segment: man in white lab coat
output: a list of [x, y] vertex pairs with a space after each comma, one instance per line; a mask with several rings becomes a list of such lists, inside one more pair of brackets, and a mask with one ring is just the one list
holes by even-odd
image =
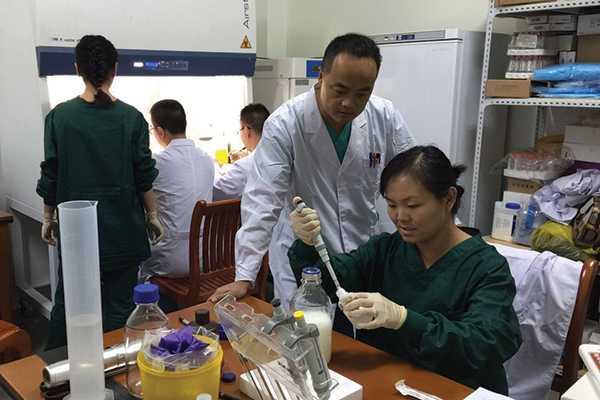
[[269, 115], [269, 110], [262, 104], [256, 103], [246, 105], [240, 112], [240, 136], [245, 148], [230, 155], [232, 159], [233, 163], [224, 165], [215, 173], [214, 192], [214, 200], [219, 200], [235, 198], [241, 198], [247, 182], [247, 178], [251, 167], [253, 163], [253, 153], [260, 141], [264, 124]]
[[160, 219], [165, 230], [164, 240], [151, 247], [151, 257], [140, 266], [140, 281], [155, 275], [174, 277], [188, 276], [189, 270], [189, 229], [194, 206], [200, 200], [212, 201], [214, 174], [214, 162], [206, 152], [196, 147], [193, 140], [186, 138], [186, 114], [180, 103], [174, 100], [161, 100], [152, 106], [150, 113], [152, 125], [149, 129], [164, 150], [154, 155], [159, 174], [153, 184]]
[[366, 241], [375, 231], [378, 220], [375, 205], [380, 174], [386, 163], [395, 155], [414, 145], [414, 140], [407, 128], [403, 118], [390, 101], [371, 95], [381, 62], [380, 50], [370, 38], [356, 34], [347, 34], [334, 39], [326, 48], [318, 82], [313, 89], [288, 101], [275, 111], [265, 123], [262, 139], [254, 154], [254, 162], [242, 200], [242, 226], [236, 237], [236, 281], [217, 289], [210, 301], [216, 301], [229, 292], [238, 297], [245, 295], [257, 276], [262, 258], [268, 248], [276, 295], [287, 307], [297, 287], [286, 253], [294, 239], [288, 217], [292, 209], [291, 198], [296, 195], [301, 196], [309, 207], [315, 208], [321, 218], [321, 233], [329, 251], [335, 254], [350, 251]]

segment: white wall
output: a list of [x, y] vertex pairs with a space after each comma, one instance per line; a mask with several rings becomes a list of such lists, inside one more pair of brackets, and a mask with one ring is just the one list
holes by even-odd
[[[257, 22], [264, 30], [259, 36], [259, 55], [271, 57], [290, 56], [321, 56], [327, 43], [337, 35], [352, 31], [367, 34], [385, 33], [395, 31], [406, 32], [445, 28], [456, 28], [479, 31], [485, 30], [485, 23], [489, 4], [489, 0], [308, 0], [259, 0]], [[500, 32], [512, 32], [516, 26], [514, 20], [503, 20], [498, 23], [496, 30]]]
[[[29, 204], [39, 204], [36, 209], [18, 203], [11, 206], [20, 206], [30, 216], [11, 210], [15, 218], [10, 228], [11, 232], [12, 252], [16, 283], [21, 288], [46, 285], [49, 281], [48, 268], [48, 249], [39, 238], [40, 224], [36, 220], [41, 220], [41, 207], [42, 201], [35, 193], [36, 182], [39, 176], [40, 156], [43, 145], [43, 122], [39, 81], [36, 69], [33, 22], [31, 17], [33, 13], [31, 0], [3, 0], [0, 16], [0, 83], [0, 194], [0, 207], [9, 207], [4, 201], [4, 196], [10, 196], [29, 200]], [[29, 165], [33, 168], [22, 168], [8, 167], [8, 166]]]
[[267, 57], [272, 58], [283, 57], [288, 56], [287, 47], [289, 0], [256, 0], [257, 39], [257, 57]]
[[40, 89], [40, 81], [37, 76], [33, 21], [32, 17], [33, 11], [31, 1], [7, 0], [2, 2], [2, 13], [0, 13], [0, 93], [0, 136], [3, 183], [7, 195], [20, 200], [27, 213], [41, 219], [42, 199], [34, 192], [39, 174], [40, 154], [43, 154], [43, 122]]

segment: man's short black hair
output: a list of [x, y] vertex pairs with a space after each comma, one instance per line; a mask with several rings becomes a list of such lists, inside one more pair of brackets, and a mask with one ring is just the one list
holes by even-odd
[[269, 111], [265, 105], [258, 103], [251, 103], [246, 106], [241, 110], [240, 115], [240, 120], [245, 124], [249, 126], [258, 136], [262, 135], [263, 126], [266, 120], [270, 115]]
[[186, 119], [186, 115], [183, 107], [178, 101], [170, 99], [166, 99], [164, 100], [160, 100], [151, 107], [150, 112], [153, 124], [166, 130], [172, 134], [176, 134], [185, 133], [187, 124]]
[[378, 47], [372, 39], [364, 35], [353, 33], [349, 33], [335, 38], [328, 44], [324, 54], [321, 69], [324, 72], [329, 72], [336, 56], [342, 53], [346, 53], [357, 58], [370, 58], [375, 61], [378, 72], [380, 67], [382, 58]]

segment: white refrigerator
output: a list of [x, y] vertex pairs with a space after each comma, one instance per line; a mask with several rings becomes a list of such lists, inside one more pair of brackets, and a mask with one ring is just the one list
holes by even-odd
[[[418, 144], [432, 144], [438, 146], [450, 158], [451, 162], [465, 165], [467, 169], [459, 183], [465, 190], [458, 215], [460, 221], [467, 223], [469, 219], [469, 208], [478, 111], [481, 91], [481, 76], [485, 34], [481, 32], [468, 32], [455, 29], [446, 29], [437, 31], [381, 34], [371, 36], [379, 46], [382, 56], [382, 65], [375, 85], [374, 94], [391, 100], [403, 115]], [[482, 157], [482, 176], [487, 177], [483, 180], [480, 191], [495, 195], [500, 191], [500, 176], [487, 175], [492, 165], [503, 157], [505, 136], [505, 116], [491, 119], [496, 122], [496, 134], [485, 135], [490, 140], [485, 142]], [[386, 207], [383, 201], [377, 206], [384, 230], [391, 231], [395, 229], [387, 216]], [[497, 54], [505, 54], [509, 37], [499, 37]], [[499, 71], [506, 67], [506, 57], [495, 57], [497, 64], [489, 69]], [[476, 219], [476, 226], [484, 232], [488, 230], [487, 216]]]

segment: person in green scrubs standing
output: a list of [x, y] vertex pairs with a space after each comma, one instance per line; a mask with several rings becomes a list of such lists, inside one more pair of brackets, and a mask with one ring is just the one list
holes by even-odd
[[[152, 184], [158, 173], [149, 148], [149, 130], [143, 115], [133, 107], [115, 98], [109, 91], [116, 73], [118, 53], [112, 43], [102, 36], [88, 35], [82, 37], [75, 49], [75, 67], [85, 84], [85, 91], [77, 97], [56, 106], [45, 119], [44, 143], [45, 157], [41, 165], [41, 174], [36, 191], [44, 199], [44, 215], [41, 237], [49, 245], [56, 245], [59, 225], [55, 207], [62, 202], [74, 200], [97, 200], [103, 323], [104, 332], [123, 327], [134, 306], [132, 299], [133, 287], [137, 284], [138, 264], [150, 256], [148, 235], [154, 244], [163, 237], [163, 228], [158, 218]], [[51, 349], [66, 344], [64, 293], [61, 268], [58, 281], [46, 348]]]
[[[383, 170], [379, 190], [387, 201], [389, 216], [398, 229], [393, 235], [386, 233], [372, 237], [367, 243], [348, 253], [333, 256], [331, 262], [342, 287], [350, 293], [339, 300], [340, 308], [358, 330], [358, 338], [382, 350], [406, 359], [422, 367], [474, 388], [480, 386], [507, 395], [508, 389], [503, 363], [516, 353], [522, 341], [516, 315], [512, 305], [516, 290], [506, 259], [478, 236], [470, 236], [454, 224], [463, 190], [456, 182], [465, 167], [453, 166], [441, 150], [432, 146], [418, 146], [396, 155]], [[331, 297], [335, 297], [335, 287], [311, 243], [321, 230], [317, 212], [306, 207], [301, 214], [295, 211], [290, 215], [295, 235], [308, 243], [296, 239], [288, 253], [297, 281], [303, 267], [318, 264], [323, 268], [323, 286]]]

